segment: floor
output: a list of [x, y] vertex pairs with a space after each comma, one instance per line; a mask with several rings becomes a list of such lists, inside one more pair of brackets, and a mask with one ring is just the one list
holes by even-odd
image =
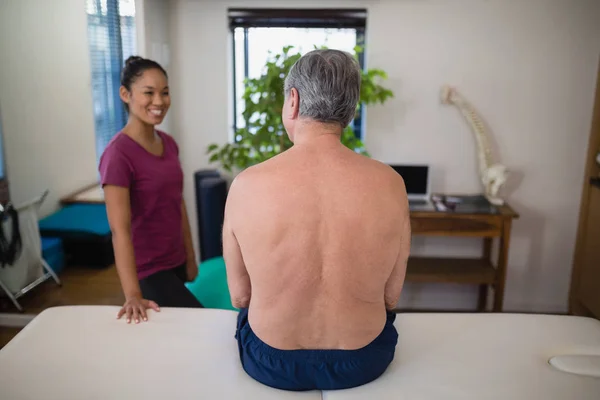
[[[37, 314], [50, 307], [69, 305], [123, 305], [124, 299], [116, 269], [113, 265], [103, 269], [95, 269], [72, 267], [68, 267], [58, 275], [62, 282], [62, 286], [58, 286], [53, 280], [46, 281], [19, 299], [25, 314]], [[7, 343], [19, 332], [19, 328], [0, 327], [0, 349]], [[8, 299], [3, 297], [0, 301], [0, 313], [20, 313]]]
[[0, 349], [2, 349], [21, 329], [21, 328], [0, 327]]

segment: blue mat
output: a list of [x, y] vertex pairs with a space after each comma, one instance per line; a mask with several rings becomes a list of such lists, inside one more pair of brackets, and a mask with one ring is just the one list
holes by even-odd
[[56, 274], [59, 274], [63, 269], [65, 265], [65, 254], [64, 254], [62, 241], [60, 238], [50, 237], [42, 237], [41, 240], [42, 252], [42, 256], [44, 259], [50, 266]]
[[45, 236], [59, 236], [63, 237], [67, 235], [84, 236], [88, 235], [105, 236], [111, 233], [107, 216], [105, 204], [75, 204], [67, 206], [39, 221], [39, 226], [41, 234]]

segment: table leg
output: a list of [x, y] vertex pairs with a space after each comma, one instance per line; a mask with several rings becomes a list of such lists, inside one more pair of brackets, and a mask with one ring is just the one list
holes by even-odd
[[479, 290], [478, 305], [477, 310], [480, 312], [485, 312], [487, 307], [487, 303], [488, 285], [484, 284], [480, 285], [479, 286]]
[[490, 237], [485, 237], [483, 240], [483, 258], [486, 259], [490, 259], [491, 257], [492, 243], [492, 238]]
[[505, 286], [508, 255], [512, 219], [505, 219], [503, 222], [503, 228], [502, 235], [500, 238], [500, 244], [497, 268], [497, 276], [494, 291], [494, 302], [493, 311], [497, 312], [501, 312], [503, 308], [503, 303]]
[[[486, 311], [487, 307], [488, 285], [484, 284], [479, 286], [478, 311], [482, 312]], [[492, 238], [488, 237], [483, 239], [483, 258], [488, 260], [491, 258], [492, 242]]]

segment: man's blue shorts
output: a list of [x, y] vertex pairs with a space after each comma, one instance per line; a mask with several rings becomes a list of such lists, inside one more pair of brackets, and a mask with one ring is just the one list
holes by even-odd
[[345, 389], [362, 385], [370, 382], [382, 375], [393, 359], [398, 338], [398, 333], [393, 324], [397, 314], [388, 311], [386, 324], [380, 335], [365, 347], [353, 350], [279, 350], [268, 345], [259, 339], [252, 330], [248, 321], [248, 308], [239, 310], [236, 335], [242, 365], [247, 374], [256, 380], [268, 386], [280, 389], [294, 391], [317, 390], [332, 390]]

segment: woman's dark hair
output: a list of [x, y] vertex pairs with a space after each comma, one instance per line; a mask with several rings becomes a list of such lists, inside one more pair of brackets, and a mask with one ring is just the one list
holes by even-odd
[[[144, 71], [152, 69], [157, 69], [161, 71], [166, 77], [168, 77], [166, 72], [162, 66], [156, 62], [152, 60], [143, 58], [139, 56], [131, 56], [125, 61], [125, 65], [122, 71], [121, 76], [121, 85], [125, 87], [129, 91], [131, 90], [131, 86], [134, 81], [143, 74]], [[126, 109], [128, 110], [128, 106], [129, 105], [125, 104]]]

